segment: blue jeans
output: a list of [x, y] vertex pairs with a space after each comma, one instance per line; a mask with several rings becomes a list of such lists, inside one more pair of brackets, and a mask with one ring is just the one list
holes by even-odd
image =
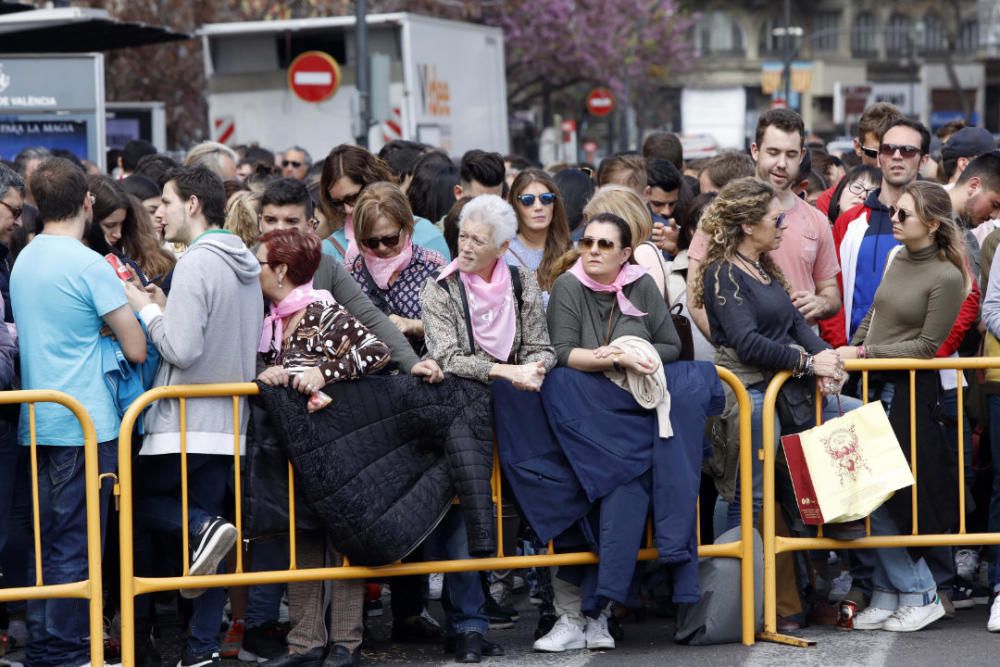
[[[180, 454], [139, 456], [140, 483], [135, 485], [141, 494], [136, 512], [137, 524], [147, 531], [161, 532], [179, 537], [182, 529], [180, 459]], [[200, 454], [188, 454], [188, 504], [189, 534], [193, 543], [194, 538], [208, 522], [222, 514], [227, 481], [232, 471], [232, 460], [230, 456]], [[211, 588], [191, 602], [193, 609], [186, 646], [189, 653], [196, 655], [219, 650], [218, 634], [226, 597], [224, 588]]]
[[[9, 588], [27, 586], [27, 561], [25, 555], [30, 547], [32, 531], [31, 522], [31, 486], [28, 450], [17, 443], [17, 418], [15, 413], [12, 422], [0, 416], [0, 559], [1, 586]], [[13, 609], [23, 610], [24, 602], [11, 602], [6, 605], [9, 611]]]
[[[84, 447], [38, 446], [39, 523], [41, 532], [43, 583], [47, 585], [82, 581], [89, 576], [88, 561]], [[26, 619], [30, 635], [26, 650], [26, 661], [32, 667], [59, 667], [89, 663], [90, 636], [88, 601], [80, 599], [29, 600]], [[117, 465], [117, 440], [98, 443], [99, 472], [115, 472]], [[100, 492], [100, 527], [102, 550], [108, 505], [113, 483], [109, 479], [102, 484]], [[34, 542], [29, 557], [29, 581], [35, 580]]]
[[[271, 622], [278, 622], [281, 601], [285, 588], [285, 584], [271, 584], [249, 586], [248, 597], [248, 605], [245, 618], [246, 628], [256, 628]], [[255, 572], [287, 569], [289, 565], [289, 544], [286, 538], [259, 539], [250, 543], [250, 570]]]
[[[488, 619], [482, 611], [486, 601], [478, 571], [445, 573], [441, 602], [446, 614], [445, 631], [448, 636], [455, 636], [474, 631], [486, 637], [489, 626]], [[461, 560], [470, 558], [468, 547], [464, 516], [460, 507], [456, 505], [451, 508], [445, 517], [424, 543], [424, 558], [431, 560]]]
[[[756, 454], [762, 447], [763, 429], [763, 411], [764, 393], [757, 389], [747, 388], [752, 405], [751, 426], [752, 447], [753, 517], [755, 525], [760, 514], [763, 501], [763, 463]], [[835, 397], [828, 397], [824, 400], [823, 413], [823, 423], [840, 415], [841, 411], [845, 413], [860, 407], [862, 403], [859, 399], [841, 394], [839, 406]], [[736, 487], [734, 501], [728, 504], [725, 515], [726, 519], [724, 530], [719, 531], [718, 520], [715, 527], [716, 537], [727, 530], [740, 525], [740, 496], [739, 473], [737, 470]], [[780, 443], [781, 423], [775, 415], [775, 439], [773, 445], [775, 453]], [[720, 496], [717, 502], [715, 518], [721, 518], [721, 510], [718, 505], [726, 503]]]
[[[872, 577], [874, 590], [871, 601], [871, 606], [883, 609], [893, 610], [900, 606], [922, 606], [932, 602], [936, 595], [936, 586], [934, 578], [924, 558], [913, 559], [906, 547], [874, 549], [875, 565]], [[900, 535], [899, 529], [884, 504], [871, 514], [871, 529], [873, 535]]]

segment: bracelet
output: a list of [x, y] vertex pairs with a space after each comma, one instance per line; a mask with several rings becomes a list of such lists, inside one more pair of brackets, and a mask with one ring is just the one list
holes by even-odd
[[807, 356], [806, 361], [804, 372], [805, 375], [814, 375], [814, 356], [812, 355]]
[[808, 361], [807, 360], [807, 355], [803, 349], [798, 349], [799, 355], [799, 359], [792, 372], [793, 373], [793, 377], [797, 379], [802, 377], [806, 373]]

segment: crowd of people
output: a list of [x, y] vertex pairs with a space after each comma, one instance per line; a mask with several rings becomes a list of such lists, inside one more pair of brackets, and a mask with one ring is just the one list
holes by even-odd
[[[392, 642], [439, 643], [461, 663], [505, 654], [493, 633], [520, 621], [511, 593], [525, 585], [539, 614], [534, 651], [612, 650], [623, 635], [619, 621], [652, 600], [666, 608], [699, 603], [698, 501], [704, 542], [721, 539], [740, 524], [738, 404], [713, 367], [731, 369], [751, 396], [753, 452], [762, 447], [764, 390], [777, 371], [795, 374], [779, 395], [776, 437], [815, 425], [814, 382], [819, 382], [824, 420], [855, 409], [866, 399], [883, 401], [899, 442], [910, 443], [909, 373], [876, 373], [864, 385], [843, 366], [849, 359], [1000, 355], [1000, 264], [991, 261], [1000, 239], [1000, 154], [989, 131], [953, 123], [936, 133], [881, 102], [864, 110], [852, 154], [831, 155], [809, 135], [798, 113], [780, 108], [761, 114], [750, 150], [687, 163], [675, 134], [653, 132], [637, 152], [608, 156], [598, 165], [535, 165], [520, 157], [470, 149], [459, 161], [427, 145], [397, 139], [377, 152], [340, 144], [319, 162], [298, 145], [276, 154], [261, 147], [199, 143], [180, 164], [139, 140], [112, 156], [109, 175], [65, 152], [31, 148], [0, 168], [0, 388], [59, 389], [81, 400], [95, 424], [100, 472], [116, 471], [121, 416], [138, 394], [161, 385], [257, 381], [260, 399], [212, 399], [156, 401], [143, 415], [135, 441], [135, 574], [146, 576], [230, 572], [236, 548], [254, 572], [289, 568], [288, 462], [296, 474], [296, 568], [488, 556], [498, 548], [490, 480], [495, 434], [504, 480], [504, 553], [594, 550], [600, 565], [204, 589], [136, 599], [137, 657], [142, 665], [161, 665], [163, 602], [173, 604], [186, 623], [179, 667], [198, 667], [232, 657], [274, 666], [334, 667], [360, 664], [368, 620], [391, 590]], [[963, 608], [989, 603], [988, 630], [1000, 633], [1000, 556], [987, 549], [937, 547], [781, 555], [778, 565], [779, 630], [830, 622], [859, 631], [916, 631]], [[0, 560], [4, 587], [22, 586], [35, 579], [28, 443], [36, 438], [44, 583], [69, 583], [87, 578], [83, 431], [66, 408], [40, 403], [30, 421], [27, 407], [0, 409]], [[958, 527], [957, 447], [963, 442], [970, 525], [1000, 531], [1000, 464], [1000, 396], [997, 373], [917, 372], [915, 378], [920, 532], [952, 533]], [[3, 650], [23, 645], [29, 667], [88, 664], [89, 626], [84, 600], [52, 599], [3, 606]], [[908, 534], [913, 522], [909, 494], [899, 494], [870, 515], [873, 535]], [[779, 468], [777, 517], [783, 534], [807, 535], [786, 476]], [[105, 479], [100, 498], [106, 569], [113, 566], [111, 487]], [[761, 462], [752, 457], [754, 523], [764, 509]], [[658, 563], [636, 565], [650, 515]], [[239, 544], [231, 494], [245, 489], [244, 543]], [[186, 489], [189, 554], [181, 555], [182, 488]], [[105, 607], [110, 624], [118, 604], [111, 589]], [[835, 535], [857, 535], [857, 525], [830, 527]], [[181, 430], [185, 431], [187, 475], [181, 473]], [[440, 599], [443, 618], [430, 613], [428, 599]], [[246, 462], [234, 471], [234, 438]]]

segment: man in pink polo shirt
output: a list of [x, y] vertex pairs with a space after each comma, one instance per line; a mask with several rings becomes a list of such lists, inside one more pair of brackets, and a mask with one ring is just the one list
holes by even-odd
[[[791, 298], [808, 323], [813, 324], [838, 312], [841, 306], [841, 297], [837, 281], [840, 269], [829, 223], [824, 215], [793, 193], [791, 188], [798, 179], [800, 164], [804, 154], [804, 124], [799, 114], [789, 109], [773, 109], [761, 115], [756, 130], [755, 142], [751, 147], [751, 155], [755, 161], [757, 178], [767, 181], [776, 189], [784, 211], [784, 233], [781, 246], [770, 254], [792, 287]], [[693, 238], [688, 251], [688, 289], [691, 290], [698, 268], [707, 251], [709, 237], [699, 228]], [[688, 305], [692, 318], [707, 338], [711, 338], [704, 308], [696, 309]]]

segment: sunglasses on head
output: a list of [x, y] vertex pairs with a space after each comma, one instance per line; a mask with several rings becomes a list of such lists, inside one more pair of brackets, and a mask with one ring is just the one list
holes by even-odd
[[615, 242], [605, 238], [596, 238], [584, 236], [579, 241], [579, 246], [585, 250], [591, 250], [595, 244], [602, 251], [608, 251], [615, 248]]
[[301, 168], [303, 165], [303, 163], [299, 161], [287, 160], [282, 160], [282, 167], [288, 168], [286, 167]]
[[[537, 195], [532, 194], [520, 194], [517, 198], [520, 204], [526, 207], [533, 206]], [[550, 206], [556, 201], [556, 195], [553, 193], [543, 193], [537, 196], [542, 205]]]
[[911, 159], [921, 154], [921, 148], [910, 145], [881, 144], [879, 150], [880, 154], [886, 157], [892, 157], [898, 151], [903, 159]]
[[890, 207], [890, 220], [894, 219], [898, 219], [899, 223], [905, 223], [910, 214], [906, 210], [899, 208], [894, 207]]
[[397, 246], [400, 240], [401, 233], [397, 232], [396, 234], [377, 237], [372, 237], [361, 240], [360, 243], [371, 250], [376, 250], [380, 244], [383, 245], [387, 248], [393, 248]]
[[349, 206], [354, 207], [358, 199], [361, 194], [362, 190], [346, 196], [339, 200], [331, 199], [329, 203], [332, 208], [338, 210], [344, 210], [345, 206]]

